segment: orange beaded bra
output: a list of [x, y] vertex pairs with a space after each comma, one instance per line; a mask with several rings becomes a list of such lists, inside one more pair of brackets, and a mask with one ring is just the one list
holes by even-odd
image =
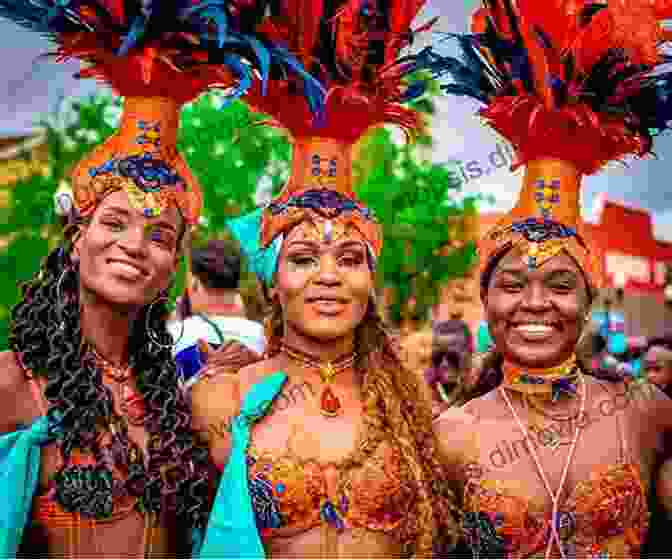
[[[648, 529], [649, 514], [647, 504], [647, 492], [637, 465], [628, 462], [595, 470], [589, 479], [578, 484], [568, 496], [558, 516], [558, 530], [566, 556], [578, 558], [629, 558], [638, 556]], [[489, 480], [470, 480], [465, 491], [464, 535], [476, 557], [525, 558], [544, 553], [550, 534], [551, 512], [538, 510], [522, 497], [509, 494], [497, 488], [497, 482]]]
[[335, 464], [301, 459], [291, 452], [279, 457], [251, 449], [247, 454], [249, 488], [258, 529], [263, 537], [308, 530], [325, 523], [338, 531], [355, 528], [394, 534], [395, 538], [405, 543], [414, 540], [405, 522], [413, 510], [414, 490], [403, 483], [411, 477], [407, 472], [398, 449], [382, 443], [359, 469], [348, 468], [345, 463]]
[[[588, 478], [569, 491], [561, 502], [556, 521], [556, 530], [567, 558], [625, 558], [638, 557], [649, 527], [648, 491], [639, 466], [629, 455], [621, 416], [617, 412], [617, 423], [621, 444], [619, 461], [615, 464], [595, 467]], [[475, 557], [526, 558], [544, 554], [551, 538], [551, 511], [537, 506], [523, 497], [506, 490], [497, 480], [471, 476], [465, 485], [463, 533]]]

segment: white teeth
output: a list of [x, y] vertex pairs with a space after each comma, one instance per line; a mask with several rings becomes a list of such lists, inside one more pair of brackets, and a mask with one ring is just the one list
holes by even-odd
[[524, 332], [534, 334], [541, 334], [550, 333], [553, 329], [552, 327], [545, 325], [534, 325], [531, 324], [527, 325], [519, 325], [515, 328]]
[[132, 274], [138, 275], [142, 275], [142, 271], [136, 267], [133, 266], [126, 263], [123, 263], [118, 261], [114, 261], [114, 264], [119, 268], [123, 269]]

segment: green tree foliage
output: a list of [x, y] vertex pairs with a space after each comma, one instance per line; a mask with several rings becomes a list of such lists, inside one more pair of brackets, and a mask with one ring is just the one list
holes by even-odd
[[[186, 107], [182, 114], [178, 148], [185, 156], [190, 167], [196, 175], [204, 192], [204, 223], [199, 235], [204, 237], [222, 234], [227, 219], [253, 210], [256, 206], [255, 194], [260, 180], [265, 177], [270, 183], [269, 188], [279, 188], [285, 180], [290, 154], [290, 147], [284, 135], [271, 127], [263, 125], [267, 117], [251, 112], [242, 102], [235, 102], [223, 107], [222, 102], [215, 92], [202, 97], [199, 101]], [[274, 168], [276, 173], [268, 175]]]
[[[370, 167], [358, 189], [359, 196], [376, 214], [383, 225], [385, 243], [379, 264], [380, 279], [384, 286], [393, 288], [397, 298], [391, 309], [391, 318], [397, 321], [401, 319], [403, 305], [412, 295], [417, 301], [416, 313], [421, 318], [425, 317], [429, 308], [436, 303], [439, 285], [449, 279], [464, 275], [475, 262], [475, 244], [461, 233], [460, 223], [465, 216], [476, 211], [476, 200], [472, 198], [459, 200], [461, 182], [457, 174], [444, 166], [425, 161], [417, 154], [418, 146], [400, 146], [395, 143], [389, 130], [380, 128], [369, 135], [361, 149], [362, 153], [374, 153], [377, 164]], [[463, 242], [451, 249], [450, 242]]]

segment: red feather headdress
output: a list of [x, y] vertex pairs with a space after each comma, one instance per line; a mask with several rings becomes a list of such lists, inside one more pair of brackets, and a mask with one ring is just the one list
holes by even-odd
[[[326, 92], [324, 111], [315, 118], [293, 80], [271, 82], [267, 96], [256, 83], [246, 96], [246, 101], [256, 110], [270, 115], [272, 124], [288, 131], [294, 143], [291, 175], [281, 194], [264, 213], [261, 228], [261, 244], [266, 247], [278, 236], [306, 218], [322, 223], [327, 215], [329, 224], [338, 216], [360, 231], [376, 256], [380, 253], [382, 241], [380, 228], [368, 211], [357, 202], [352, 187], [352, 147], [370, 128], [385, 124], [398, 125], [411, 137], [424, 126], [420, 114], [402, 104], [423, 95], [425, 88], [425, 80], [411, 81], [409, 76], [422, 68], [427, 59], [417, 55], [400, 56], [401, 51], [412, 43], [415, 34], [428, 28], [432, 23], [412, 31], [411, 23], [426, 0], [279, 0], [269, 6], [270, 16], [257, 27], [258, 32], [285, 46], [324, 85]], [[321, 195], [325, 191], [336, 193], [338, 201], [331, 195]], [[328, 197], [331, 206], [323, 207]], [[351, 207], [362, 210], [344, 210]]]
[[666, 129], [672, 114], [672, 77], [669, 72], [655, 73], [658, 65], [672, 60], [661, 52], [660, 44], [671, 36], [659, 22], [672, 14], [670, 0], [619, 0], [600, 2], [581, 0], [488, 0], [472, 17], [472, 34], [456, 36], [463, 51], [461, 60], [448, 57], [434, 62], [437, 75], [451, 75], [452, 82], [443, 86], [448, 93], [476, 98], [486, 106], [479, 113], [486, 123], [512, 143], [519, 159], [514, 166], [526, 165], [525, 181], [514, 210], [481, 242], [481, 263], [484, 272], [488, 270], [493, 256], [500, 255], [505, 248], [519, 245], [531, 265], [538, 265], [564, 249], [575, 258], [595, 288], [602, 282], [601, 262], [597, 250], [589, 246], [580, 216], [580, 186], [582, 175], [595, 173], [609, 162], [629, 155], [644, 156], [651, 152], [654, 135]]
[[321, 105], [321, 87], [290, 54], [255, 29], [265, 7], [263, 0], [102, 0], [0, 0], [0, 15], [48, 37], [57, 45], [56, 55], [59, 61], [76, 58], [88, 65], [77, 76], [84, 78], [96, 78], [126, 98], [120, 130], [79, 163], [72, 174], [76, 209], [84, 216], [91, 214], [103, 196], [112, 190], [125, 189], [133, 203], [150, 215], [158, 213], [169, 204], [176, 204], [189, 224], [196, 224], [202, 205], [201, 189], [175, 146], [180, 107], [209, 88], [224, 88], [232, 99], [243, 95], [256, 80], [260, 81], [259, 93], [264, 93], [271, 69], [284, 72], [287, 67], [302, 78], [312, 108]]

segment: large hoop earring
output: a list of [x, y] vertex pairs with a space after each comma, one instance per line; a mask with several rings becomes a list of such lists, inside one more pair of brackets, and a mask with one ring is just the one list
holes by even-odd
[[157, 334], [150, 328], [150, 322], [153, 306], [162, 302], [168, 302], [169, 298], [164, 296], [160, 296], [149, 305], [145, 319], [145, 330], [148, 338], [153, 344], [162, 349], [172, 350], [179, 342], [182, 338], [185, 330], [184, 321], [180, 320], [181, 326], [181, 330], [180, 335], [177, 340], [172, 343], [168, 344], [161, 343]]
[[63, 294], [63, 284], [68, 273], [74, 271], [70, 266], [66, 266], [59, 277], [56, 286], [56, 312], [58, 323], [58, 331], [64, 332], [66, 328], [66, 322], [62, 312], [62, 307], [65, 303], [65, 298]]

